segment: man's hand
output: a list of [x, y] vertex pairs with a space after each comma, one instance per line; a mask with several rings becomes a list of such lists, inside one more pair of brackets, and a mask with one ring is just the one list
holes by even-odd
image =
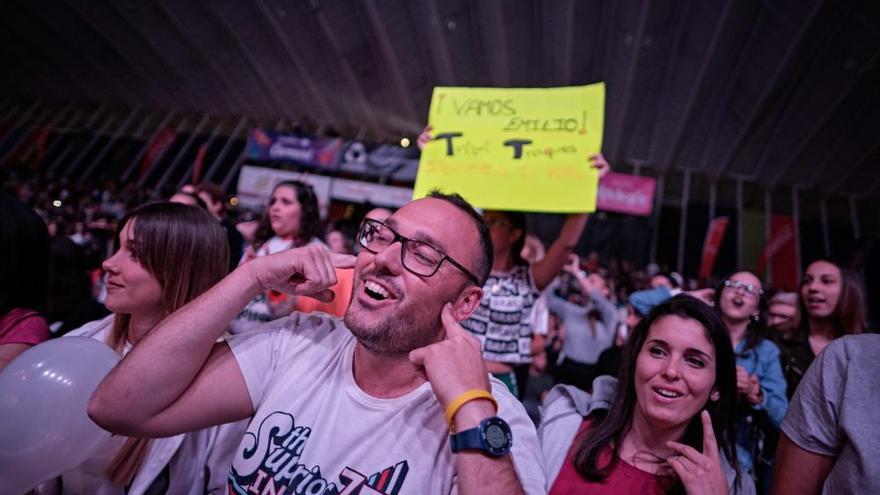
[[714, 306], [715, 300], [715, 290], [711, 288], [706, 288], [702, 289], [698, 289], [693, 291], [688, 291], [682, 292], [687, 295], [698, 299], [710, 306]]
[[679, 454], [668, 458], [667, 462], [682, 482], [688, 495], [722, 495], [728, 493], [728, 487], [727, 480], [721, 466], [720, 456], [717, 443], [709, 413], [704, 410], [701, 414], [703, 429], [703, 453], [687, 445], [676, 442], [667, 442], [667, 445]]
[[[446, 332], [446, 338], [439, 342], [411, 351], [409, 357], [411, 362], [422, 369], [439, 403], [444, 410], [456, 397], [469, 390], [478, 389], [491, 391], [486, 368], [483, 360], [479, 341], [460, 326], [452, 314], [451, 303], [446, 303], [441, 312], [441, 319]], [[490, 405], [489, 401], [479, 401]]]
[[332, 301], [335, 295], [329, 288], [337, 282], [335, 268], [353, 268], [356, 257], [349, 255], [333, 253], [321, 246], [312, 245], [284, 251], [255, 259], [243, 265], [242, 269], [248, 270], [250, 277], [261, 291], [274, 290], [296, 295], [305, 295], [326, 302]]

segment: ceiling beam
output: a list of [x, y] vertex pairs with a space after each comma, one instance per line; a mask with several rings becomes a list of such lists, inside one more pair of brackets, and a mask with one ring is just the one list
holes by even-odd
[[143, 158], [148, 151], [151, 144], [167, 126], [168, 126], [175, 114], [175, 110], [169, 110], [156, 127], [155, 131], [146, 139], [138, 152], [126, 168], [121, 177], [121, 182], [125, 182], [129, 180], [134, 171], [138, 168]]
[[[829, 110], [821, 120], [821, 122], [814, 125], [812, 131], [807, 138], [803, 140], [797, 151], [791, 154], [789, 159], [782, 167], [778, 168], [776, 173], [769, 182], [769, 187], [776, 187], [780, 182], [787, 172], [801, 157], [810, 147], [810, 144], [820, 135], [826, 132], [838, 110], [852, 94], [857, 87], [861, 77], [853, 77], [848, 79], [845, 87], [836, 92], [834, 101]], [[862, 71], [867, 70], [877, 62], [880, 55], [880, 50], [875, 51], [869, 62], [864, 65]]]
[[304, 99], [300, 94], [295, 95], [298, 102], [298, 109], [295, 110], [289, 106], [289, 98], [282, 97], [266, 75], [261, 65], [256, 59], [241, 38], [235, 28], [235, 24], [222, 14], [222, 9], [215, 0], [198, 0], [206, 12], [206, 18], [211, 19], [218, 25], [245, 61], [247, 65], [247, 70], [255, 76], [262, 89], [269, 97], [275, 111], [269, 114], [274, 117], [286, 115], [299, 115], [303, 113], [301, 109], [306, 107], [302, 103]]
[[[795, 68], [793, 61], [807, 34], [813, 27], [823, 4], [822, 0], [816, 2], [807, 18], [803, 23], [783, 56], [782, 60], [760, 97], [733, 143], [729, 148], [719, 167], [714, 170], [713, 178], [717, 180], [725, 174], [740, 150], [753, 131], [768, 114], [768, 110], [773, 104], [778, 102], [780, 97], [784, 98], [782, 105], [784, 109], [795, 93], [794, 90], [782, 91], [789, 81], [801, 81], [798, 76], [793, 77], [788, 73]], [[765, 157], [770, 143], [774, 143], [780, 126], [778, 117], [771, 136], [761, 151], [761, 157]], [[805, 64], [804, 73], [809, 68], [815, 55], [826, 42], [833, 38], [830, 33], [827, 40], [816, 44], [811, 57], [806, 57], [809, 63]]]
[[119, 125], [111, 135], [103, 147], [99, 152], [86, 167], [84, 171], [78, 175], [77, 182], [81, 185], [91, 175], [95, 168], [112, 148], [120, 136], [129, 128], [135, 117], [139, 115], [141, 111], [140, 107], [135, 107], [129, 114]]
[[[46, 169], [46, 173], [51, 175], [64, 160], [71, 151], [70, 142], [68, 141], [63, 151], [50, 163]], [[100, 116], [103, 115], [107, 107], [107, 104], [101, 104], [79, 130], [79, 133], [88, 132], [88, 129], [92, 127]]]
[[[32, 42], [30, 38], [22, 32], [24, 26], [6, 19], [6, 31], [13, 33], [13, 38], [20, 43], [17, 48], [27, 53], [26, 57], [37, 57], [45, 60], [45, 65], [36, 73], [41, 75], [48, 67], [61, 72], [60, 76], [55, 74], [55, 79], [62, 79], [78, 90], [80, 98], [89, 95], [91, 85], [83, 82], [77, 71], [70, 71], [66, 65], [61, 63], [55, 58], [59, 53], [46, 49], [39, 45]], [[46, 27], [46, 31], [50, 39], [50, 44], [57, 46], [63, 46], [68, 44], [48, 26], [42, 21], [30, 14], [25, 13], [24, 8], [19, 11], [37, 19], [39, 23]], [[83, 61], [83, 70], [95, 72], [105, 77], [109, 77], [101, 69], [94, 65], [93, 61], [86, 57]], [[110, 86], [107, 91], [115, 98], [120, 98]], [[74, 94], [66, 93], [67, 98], [73, 99]], [[1, 15], [0, 20], [4, 20]]]
[[164, 171], [159, 180], [154, 188], [160, 191], [172, 174], [176, 171], [180, 164], [208, 123], [211, 117], [207, 114], [204, 114], [195, 127], [190, 131], [188, 138], [172, 160], [170, 164], [166, 166]]
[[499, 0], [487, 0], [471, 3], [472, 8], [476, 13], [481, 28], [479, 32], [482, 41], [483, 51], [483, 58], [486, 64], [490, 78], [490, 85], [500, 87], [509, 87], [511, 83], [508, 49], [504, 27], [504, 19], [503, 2]]
[[[112, 0], [105, 0], [105, 4], [109, 6], [134, 34], [135, 32], [148, 50], [153, 53], [157, 60], [168, 69], [168, 74], [150, 74], [146, 80], [152, 82], [170, 80], [170, 82], [186, 87], [189, 101], [182, 106], [191, 110], [210, 105], [207, 101], [203, 100], [203, 94], [200, 88], [195, 88], [189, 78], [169, 61], [163, 53], [162, 49], [156, 46], [152, 40], [156, 37], [156, 33], [145, 32], [141, 24], [132, 19], [124, 6]], [[170, 96], [165, 105], [168, 108], [180, 108], [182, 103]]]
[[246, 117], [240, 117], [235, 127], [230, 134], [228, 138], [208, 169], [202, 176], [202, 182], [209, 182], [211, 178], [224, 160], [234, 142], [238, 137], [245, 130], [248, 120]]
[[[385, 26], [382, 14], [376, 4], [376, 0], [363, 0], [354, 3], [355, 7], [360, 6], [365, 10], [367, 24], [372, 35], [367, 38], [373, 41], [371, 45], [378, 49], [379, 59], [383, 62], [387, 76], [386, 81], [396, 96], [395, 100], [401, 103], [402, 116], [410, 121], [414, 127], [420, 129], [424, 123], [422, 117], [417, 114], [412, 97], [412, 92], [408, 89], [405, 76], [399, 58], [394, 50], [393, 44]], [[388, 129], [394, 131], [401, 129]], [[387, 91], [383, 93], [388, 95]]]
[[411, 10], [411, 14], [414, 24], [421, 27], [420, 31], [426, 39], [426, 44], [435, 73], [437, 85], [444, 86], [454, 86], [456, 82], [455, 72], [445, 34], [443, 21], [440, 16], [437, 0], [419, 0], [419, 2], [407, 2]]
[[[206, 155], [212, 144], [221, 133], [224, 126], [224, 121], [219, 121], [209, 136], [200, 146], [200, 148], [204, 147], [204, 154]], [[194, 179], [194, 172], [195, 162], [190, 165], [189, 170], [182, 174], [180, 179], [177, 184], [175, 190], [180, 190], [188, 181], [188, 179]], [[203, 156], [201, 161], [204, 161], [205, 156]]]
[[330, 46], [333, 53], [327, 58], [338, 63], [342, 75], [353, 95], [351, 105], [358, 108], [361, 122], [365, 123], [377, 135], [388, 135], [387, 131], [379, 125], [375, 115], [381, 113], [369, 105], [365, 92], [354, 70], [342, 51], [340, 42], [335, 32], [321, 8], [313, 4], [312, 12], [323, 35]]
[[[192, 30], [186, 28], [179, 18], [161, 1], [156, 1], [155, 4], [159, 12], [177, 32], [180, 37], [188, 44], [193, 52], [197, 54], [204, 63], [212, 72], [223, 87], [225, 91], [233, 101], [234, 105], [231, 109], [234, 112], [241, 112], [248, 111], [249, 102], [234, 85], [230, 81], [226, 72], [215, 62], [215, 58], [202, 48], [192, 34]], [[216, 108], [212, 108], [213, 112], [221, 110]]]
[[643, 41], [647, 28], [648, 22], [650, 15], [651, 0], [642, 0], [642, 7], [640, 11], [636, 32], [633, 41], [633, 45], [631, 58], [627, 61], [628, 69], [624, 84], [623, 95], [623, 99], [616, 126], [610, 135], [614, 137], [614, 141], [615, 145], [611, 155], [613, 160], [622, 160], [621, 154], [624, 140], [623, 132], [625, 127], [627, 114], [629, 110], [631, 100], [633, 84], [638, 67]]
[[[690, 9], [682, 9], [680, 14], [681, 20], [677, 26], [669, 54], [665, 63], [663, 81], [661, 88], [661, 95], [665, 95], [670, 85], [670, 81], [676, 73], [674, 69], [679, 60], [678, 54], [682, 52], [681, 48], [684, 30]], [[658, 156], [658, 149], [660, 142], [660, 133], [656, 127], [653, 132], [649, 148], [647, 161], [668, 171], [668, 167], [665, 167], [665, 162], [658, 162], [654, 161]], [[634, 163], [635, 170], [639, 171], [644, 164], [643, 160], [636, 161], [630, 157], [629, 161]], [[705, 58], [709, 53], [714, 51], [714, 47], [709, 46], [698, 74], [703, 70], [708, 59]], [[686, 104], [686, 108], [692, 105], [698, 91], [692, 91], [689, 100]], [[717, 25], [713, 33], [712, 43], [717, 43], [716, 39], [719, 28]], [[729, 2], [725, 7], [722, 19], [729, 11]], [[679, 128], [676, 132], [680, 132], [683, 127], [682, 123], [685, 119], [679, 121]], [[699, 75], [697, 84], [702, 85]], [[663, 110], [660, 104], [658, 112]], [[660, 101], [664, 101], [661, 96]]]
[[575, 7], [574, 0], [557, 0], [555, 3], [544, 4], [548, 6], [552, 5], [557, 8], [557, 11], [562, 18], [560, 23], [561, 27], [560, 32], [561, 39], [560, 56], [560, 80], [563, 86], [569, 86], [573, 84], [572, 68], [574, 64], [573, 48], [575, 35], [574, 27]]
[[[132, 63], [135, 57], [126, 57], [119, 49], [117, 45], [105, 35], [103, 30], [97, 28], [94, 23], [85, 10], [75, 5], [76, 0], [62, 0], [80, 21], [88, 27], [89, 29], [102, 44], [120, 60], [122, 61], [122, 65], [128, 68], [132, 75], [134, 80], [148, 81], [151, 75], [142, 68]], [[163, 100], [168, 101], [167, 94], [159, 87], [152, 85], [146, 85], [138, 88], [137, 95], [131, 92], [133, 88], [125, 88], [128, 92], [128, 96], [127, 101], [132, 102], [136, 99], [148, 98], [153, 105], [160, 105]], [[159, 99], [153, 93], [159, 91]]]
[[[309, 69], [303, 61], [300, 52], [291, 42], [275, 18], [274, 14], [266, 4], [264, 0], [256, 0], [255, 3], [263, 18], [272, 33], [281, 46], [286, 57], [294, 70], [286, 71], [302, 83], [302, 91], [306, 95], [300, 99], [305, 108], [309, 109], [308, 113], [318, 120], [331, 122], [335, 120], [335, 116], [318, 85], [313, 78]], [[355, 123], [354, 118], [349, 118], [350, 122]]]

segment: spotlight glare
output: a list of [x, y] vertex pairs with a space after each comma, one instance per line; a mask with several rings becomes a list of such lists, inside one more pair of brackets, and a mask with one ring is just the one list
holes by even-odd
[[405, 137], [400, 140], [400, 145], [405, 148], [410, 146], [410, 139]]

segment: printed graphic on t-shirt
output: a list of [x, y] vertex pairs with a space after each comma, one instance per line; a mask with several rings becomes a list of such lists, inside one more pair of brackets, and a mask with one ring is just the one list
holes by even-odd
[[484, 358], [491, 361], [517, 364], [531, 362], [530, 344], [532, 333], [531, 319], [533, 307], [539, 295], [532, 283], [527, 266], [518, 266], [508, 273], [502, 274], [492, 273], [484, 286], [484, 296], [480, 305], [469, 318], [461, 323], [463, 327], [475, 335], [482, 344]]
[[287, 494], [328, 495], [399, 495], [409, 470], [406, 459], [375, 473], [363, 473], [355, 467], [344, 467], [334, 481], [321, 472], [321, 467], [300, 462], [300, 458], [311, 434], [311, 427], [295, 424], [293, 415], [277, 411], [264, 418], [259, 427], [256, 436], [250, 432], [246, 433], [240, 446], [240, 451], [233, 464], [229, 477], [229, 493], [242, 495]]

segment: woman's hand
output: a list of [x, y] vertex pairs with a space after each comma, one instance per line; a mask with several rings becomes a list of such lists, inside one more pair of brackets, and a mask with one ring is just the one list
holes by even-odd
[[688, 495], [725, 495], [729, 493], [727, 480], [721, 466], [720, 455], [710, 416], [708, 412], [704, 410], [701, 414], [703, 429], [703, 449], [702, 453], [691, 447], [677, 442], [667, 442], [667, 445], [679, 454], [668, 457], [667, 462], [682, 482]]
[[420, 151], [424, 149], [425, 145], [432, 140], [432, 126], [426, 126], [423, 130], [418, 137], [417, 142], [417, 146]]
[[736, 366], [737, 380], [737, 390], [738, 394], [744, 397], [750, 404], [758, 404], [762, 403], [764, 398], [762, 390], [760, 386], [760, 382], [756, 375], [750, 374], [741, 366]]
[[601, 180], [610, 170], [610, 166], [602, 153], [601, 152], [590, 156], [589, 159], [591, 161], [594, 168], [598, 169], [599, 173], [599, 179]]

